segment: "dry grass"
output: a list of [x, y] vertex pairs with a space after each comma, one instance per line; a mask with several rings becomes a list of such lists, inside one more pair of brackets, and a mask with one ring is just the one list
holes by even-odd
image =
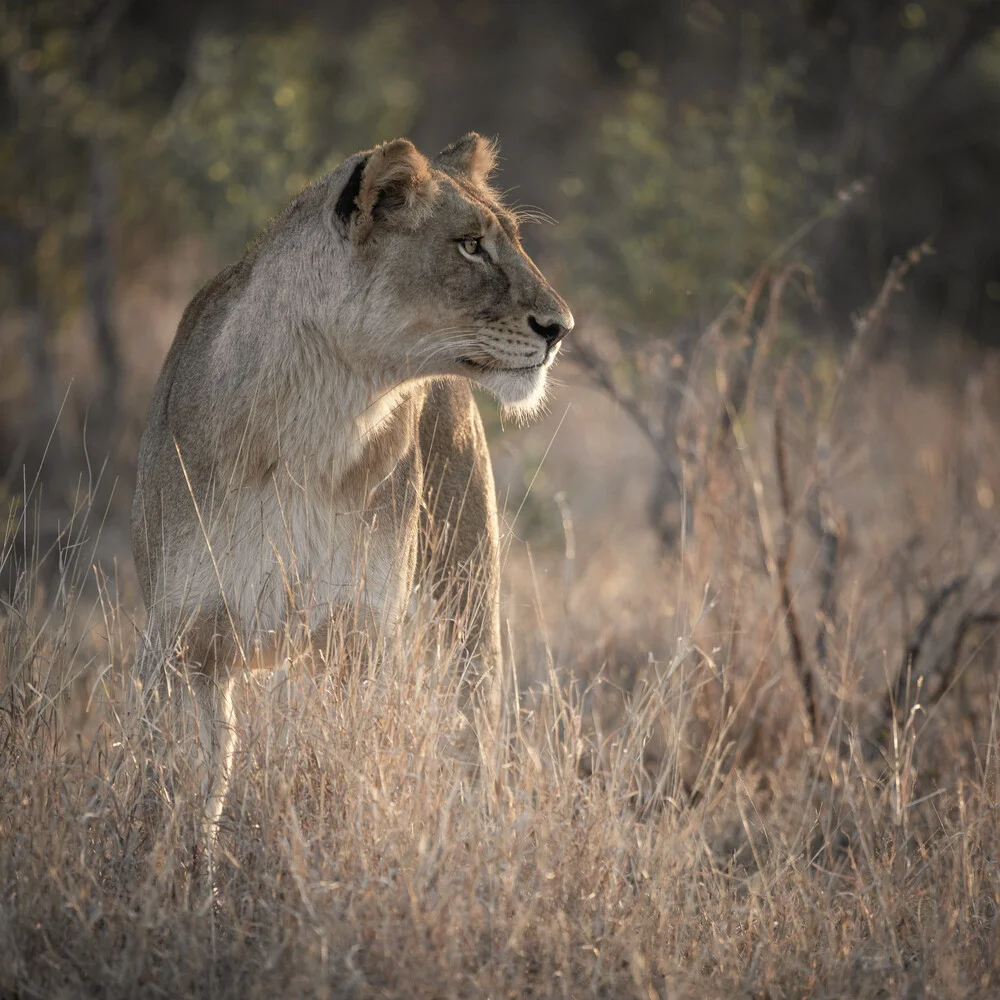
[[[179, 782], [176, 807], [157, 828], [144, 825], [131, 792], [142, 764], [120, 713], [135, 634], [135, 597], [97, 546], [94, 517], [64, 531], [60, 552], [22, 577], [0, 623], [0, 997], [283, 996], [990, 997], [1000, 990], [996, 642], [987, 616], [960, 634], [947, 691], [880, 717], [882, 702], [935, 594], [952, 575], [972, 572], [979, 589], [954, 594], [930, 620], [909, 670], [928, 669], [927, 693], [965, 613], [993, 608], [998, 436], [972, 381], [956, 392], [912, 385], [902, 368], [886, 362], [846, 385], [822, 486], [843, 533], [832, 585], [822, 574], [822, 537], [809, 529], [819, 407], [804, 388], [779, 394], [776, 364], [741, 429], [743, 443], [702, 453], [694, 529], [678, 555], [659, 555], [641, 509], [653, 460], [624, 418], [582, 386], [564, 388], [547, 425], [498, 447], [496, 461], [514, 512], [528, 480], [535, 486], [512, 530], [504, 610], [511, 627], [503, 734], [483, 747], [477, 776], [449, 752], [461, 723], [447, 651], [419, 616], [402, 645], [368, 670], [294, 679], [292, 697], [277, 697], [264, 677], [248, 681], [214, 894], [198, 875], [189, 846], [197, 811], [193, 786]], [[815, 732], [809, 733], [777, 574], [785, 576], [820, 708]], [[534, 471], [568, 402], [574, 405], [537, 476]], [[712, 402], [706, 388], [698, 413], [708, 426]], [[773, 439], [777, 407], [784, 412], [783, 442]], [[774, 460], [784, 450], [784, 486]]]

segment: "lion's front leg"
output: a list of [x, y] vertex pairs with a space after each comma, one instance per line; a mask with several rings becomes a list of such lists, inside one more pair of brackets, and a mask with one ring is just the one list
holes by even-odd
[[437, 612], [449, 632], [450, 644], [456, 647], [462, 706], [474, 734], [478, 734], [478, 748], [483, 759], [497, 745], [502, 698], [502, 661], [499, 610], [499, 535], [494, 484], [485, 437], [476, 405], [468, 388], [445, 383], [435, 387], [421, 422], [421, 446], [425, 460], [423, 512], [421, 522], [418, 578], [432, 596]]
[[189, 856], [206, 866], [211, 885], [213, 857], [226, 798], [236, 740], [233, 683], [246, 664], [236, 642], [221, 629], [218, 615], [199, 615], [174, 643], [167, 642], [155, 622], [151, 623], [136, 659], [127, 715], [139, 770], [136, 790], [147, 849], [155, 853], [158, 843], [167, 846], [177, 838]]

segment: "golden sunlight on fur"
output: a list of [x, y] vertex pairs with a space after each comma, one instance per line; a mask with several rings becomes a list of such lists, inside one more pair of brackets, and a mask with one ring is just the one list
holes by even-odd
[[[302, 193], [237, 262], [208, 283], [188, 306], [157, 383], [140, 449], [132, 522], [133, 551], [149, 619], [136, 662], [136, 709], [154, 743], [168, 739], [178, 719], [190, 721], [192, 754], [202, 789], [203, 843], [210, 849], [224, 804], [235, 743], [233, 687], [241, 671], [274, 668], [303, 658], [327, 666], [349, 655], [333, 639], [350, 631], [360, 660], [396, 636], [415, 588], [430, 594], [464, 650], [461, 686], [490, 719], [497, 715], [500, 677], [498, 526], [489, 453], [469, 382], [488, 388], [509, 408], [528, 414], [539, 407], [549, 367], [573, 317], [520, 247], [516, 221], [486, 184], [494, 153], [486, 141], [471, 133], [429, 161], [404, 139], [355, 155]], [[147, 803], [171, 799], [173, 777], [151, 775]], [[493, 740], [495, 721], [479, 735]]]

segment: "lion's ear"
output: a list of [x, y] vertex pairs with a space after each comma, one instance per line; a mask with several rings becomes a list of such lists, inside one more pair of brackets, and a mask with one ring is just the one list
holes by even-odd
[[337, 201], [336, 212], [352, 241], [360, 245], [378, 226], [389, 225], [413, 228], [424, 218], [432, 203], [437, 189], [428, 161], [408, 140], [398, 139], [381, 145], [358, 161]]
[[464, 174], [475, 184], [480, 187], [487, 187], [490, 175], [496, 167], [497, 153], [496, 144], [474, 132], [470, 132], [441, 151], [436, 159], [436, 164], [446, 171]]

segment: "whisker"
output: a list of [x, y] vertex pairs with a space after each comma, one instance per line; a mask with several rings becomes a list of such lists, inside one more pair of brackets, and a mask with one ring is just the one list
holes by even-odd
[[519, 223], [524, 222], [542, 223], [552, 225], [557, 224], [557, 220], [537, 206], [527, 204], [510, 206], [509, 210], [513, 213]]

